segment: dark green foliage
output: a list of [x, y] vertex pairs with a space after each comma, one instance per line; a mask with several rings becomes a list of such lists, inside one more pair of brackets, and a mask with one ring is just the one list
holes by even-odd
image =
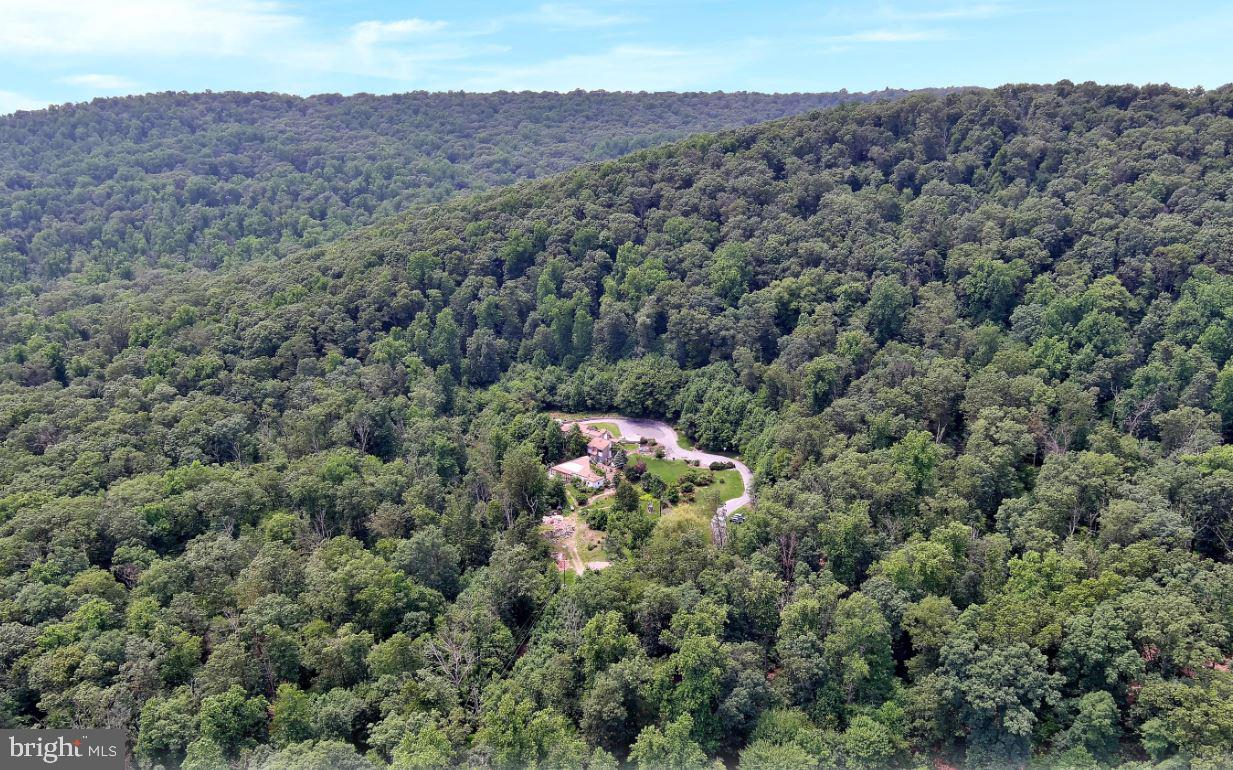
[[[107, 99], [0, 118], [0, 243], [0, 281], [6, 288], [82, 271], [91, 279], [132, 275], [148, 267], [186, 263], [207, 268], [270, 257], [330, 240], [349, 229], [423, 203], [442, 201], [463, 190], [477, 190], [548, 175], [585, 163], [607, 159], [696, 133], [734, 127], [847, 102], [897, 98], [906, 92], [889, 90], [873, 94], [827, 93], [823, 94], [433, 93], [302, 97], [261, 93], [163, 94]], [[506, 278], [519, 278], [542, 248], [542, 235], [532, 229], [507, 242], [498, 252]], [[576, 239], [576, 248], [585, 251], [598, 234]]]
[[[693, 140], [566, 174], [427, 208], [282, 260], [217, 274], [161, 273], [95, 285], [52, 283], [41, 294], [9, 297], [0, 316], [0, 707], [4, 724], [113, 724], [130, 730], [142, 766], [361, 767], [708, 767], [717, 759], [750, 767], [1098, 766], [1224, 767], [1233, 751], [1233, 568], [1233, 454], [1228, 439], [1233, 318], [1233, 92], [1061, 84], [857, 105]], [[585, 449], [547, 416], [550, 410], [667, 418], [704, 449], [737, 451], [755, 473], [755, 502], [712, 544], [706, 506], [649, 514], [630, 493], [653, 486], [631, 456], [616, 506], [603, 501], [610, 567], [562, 580], [539, 526], [566, 494], [544, 467]]]

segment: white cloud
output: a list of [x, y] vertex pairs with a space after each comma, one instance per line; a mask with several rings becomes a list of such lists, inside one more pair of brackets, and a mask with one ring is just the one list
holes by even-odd
[[947, 33], [937, 30], [891, 29], [871, 29], [847, 34], [824, 37], [825, 42], [838, 43], [900, 43], [928, 41], [946, 39]]
[[[0, 0], [0, 49], [4, 54], [58, 60], [74, 57], [165, 57], [189, 61], [203, 57], [230, 56], [308, 79], [320, 73], [358, 75], [401, 81], [419, 79], [425, 62], [456, 60], [495, 50], [492, 46], [467, 44], [463, 40], [483, 32], [461, 30], [453, 34], [446, 22], [416, 18], [362, 21], [340, 29], [314, 29], [307, 18], [297, 15], [285, 4], [271, 0]], [[98, 92], [129, 90], [137, 84], [114, 75], [85, 74], [67, 76], [59, 81]]]
[[341, 73], [381, 79], [399, 83], [416, 82], [424, 86], [435, 64], [506, 52], [507, 47], [474, 39], [487, 33], [488, 27], [457, 28], [443, 21], [413, 18], [393, 21], [368, 20], [352, 25], [342, 38], [304, 41], [296, 45], [280, 47], [276, 56], [278, 63], [302, 72]]
[[137, 88], [137, 83], [128, 77], [110, 74], [88, 73], [66, 76], [59, 79], [60, 82], [96, 91], [131, 91]]
[[350, 39], [355, 46], [365, 48], [381, 44], [403, 42], [413, 38], [420, 37], [442, 31], [448, 24], [443, 21], [432, 21], [416, 18], [410, 18], [394, 21], [362, 21], [352, 26]]
[[84, 55], [96, 54], [181, 55], [188, 53], [214, 55], [232, 55], [252, 53], [262, 42], [300, 27], [302, 19], [284, 12], [280, 4], [266, 0], [69, 0], [6, 0], [0, 4], [0, 50], [21, 54]]
[[620, 14], [602, 12], [588, 7], [570, 4], [546, 3], [539, 6], [533, 21], [549, 27], [571, 29], [598, 28], [625, 24], [638, 21], [637, 17]]
[[38, 100], [16, 92], [0, 90], [0, 115], [7, 115], [22, 110], [34, 110], [43, 109], [49, 106], [47, 102]]
[[930, 8], [922, 10], [906, 10], [893, 6], [879, 6], [878, 15], [886, 19], [927, 21], [938, 20], [988, 19], [993, 18], [1014, 10], [1012, 6], [999, 2], [985, 2], [981, 3], [961, 4], [937, 8]]
[[575, 89], [632, 90], [690, 90], [702, 88], [724, 74], [738, 72], [751, 59], [760, 43], [746, 42], [719, 49], [690, 49], [627, 44], [596, 53], [564, 56], [521, 67], [501, 67], [479, 72], [464, 84], [465, 88], [476, 90], [535, 90], [566, 91]]

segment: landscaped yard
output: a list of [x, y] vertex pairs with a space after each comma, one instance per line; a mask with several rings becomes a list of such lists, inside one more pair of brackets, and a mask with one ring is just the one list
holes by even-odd
[[669, 460], [658, 458], [652, 455], [639, 455], [635, 458], [646, 463], [647, 471], [657, 476], [668, 485], [680, 479], [683, 475], [694, 468], [687, 463], [679, 460]]
[[607, 431], [613, 439], [621, 439], [622, 434], [616, 423], [610, 422], [598, 422], [589, 424], [596, 429]]
[[709, 542], [712, 538], [711, 523], [712, 509], [699, 500], [695, 502], [683, 502], [669, 509], [665, 509], [663, 513], [656, 522], [656, 530], [670, 533], [679, 532], [684, 529], [693, 529], [701, 533]]
[[[700, 470], [707, 471], [706, 467], [696, 468], [682, 460], [669, 460], [657, 458], [653, 456], [638, 455], [638, 459], [643, 460], [646, 464], [648, 472], [652, 473], [668, 484], [675, 482], [691, 470]], [[718, 488], [722, 493], [722, 500], [729, 500], [740, 496], [744, 491], [743, 481], [739, 473], [734, 469], [714, 472], [715, 482], [712, 486]]]

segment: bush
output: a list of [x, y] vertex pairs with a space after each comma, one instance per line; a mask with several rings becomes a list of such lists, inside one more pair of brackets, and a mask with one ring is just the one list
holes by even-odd
[[734, 469], [735, 467], [735, 463], [728, 461], [713, 461], [708, 466], [711, 471], [718, 471]]
[[607, 528], [610, 508], [606, 506], [592, 506], [583, 512], [583, 518], [590, 527], [597, 530], [606, 530]]
[[632, 481], [636, 482], [640, 480], [647, 470], [645, 462], [639, 459], [633, 462], [627, 463], [624, 469], [624, 475]]
[[651, 474], [645, 476], [642, 483], [643, 489], [652, 496], [662, 498], [663, 494], [666, 489], [665, 483], [657, 476]]

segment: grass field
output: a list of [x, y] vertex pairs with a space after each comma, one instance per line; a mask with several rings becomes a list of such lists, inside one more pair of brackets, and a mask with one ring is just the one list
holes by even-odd
[[[670, 484], [678, 480], [686, 473], [695, 467], [681, 460], [669, 460], [639, 455], [646, 464], [648, 472], [653, 473], [666, 483]], [[739, 473], [734, 469], [714, 472], [715, 480], [714, 486], [722, 491], [722, 499], [727, 500], [739, 497], [744, 491], [743, 481]]]
[[739, 472], [734, 469], [715, 472], [716, 479], [716, 483], [723, 492], [723, 500], [729, 500], [738, 497], [744, 493], [744, 484]]
[[711, 538], [710, 517], [703, 505], [699, 503], [681, 503], [665, 511], [656, 523], [656, 528], [671, 531], [681, 527], [687, 527], [696, 529], [704, 533], [708, 540]]
[[649, 455], [640, 455], [637, 457], [645, 462], [648, 472], [652, 473], [669, 485], [681, 478], [684, 474], [694, 468], [683, 461], [662, 459]]
[[616, 423], [610, 422], [599, 422], [595, 423], [591, 423], [591, 426], [601, 430], [606, 430], [615, 439], [621, 439], [622, 434]]

